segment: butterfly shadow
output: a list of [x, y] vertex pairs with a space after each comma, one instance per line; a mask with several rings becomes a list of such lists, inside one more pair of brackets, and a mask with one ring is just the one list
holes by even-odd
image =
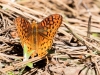
[[16, 54], [18, 56], [23, 56], [23, 49], [21, 45], [19, 44], [14, 44], [14, 46], [10, 52], [10, 54]]

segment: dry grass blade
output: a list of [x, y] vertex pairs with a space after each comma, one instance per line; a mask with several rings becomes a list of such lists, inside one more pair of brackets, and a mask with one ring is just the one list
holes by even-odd
[[26, 61], [20, 62], [21, 63], [12, 64], [12, 66], [9, 66], [5, 68], [1, 69], [0, 70], [0, 71], [4, 73], [4, 74], [8, 72], [6, 71], [10, 71], [15, 70], [22, 67], [26, 65], [27, 63], [32, 62], [34, 63], [39, 61], [43, 59], [44, 58], [35, 57], [37, 58], [32, 58]]
[[[71, 32], [74, 36], [84, 44], [89, 48], [95, 50], [96, 48], [96, 50], [100, 51], [100, 49], [94, 45], [90, 43], [80, 36], [75, 33], [76, 32], [78, 31], [74, 31], [73, 33], [73, 31], [70, 27], [69, 25], [64, 24]], [[95, 49], [93, 49], [94, 47]]]

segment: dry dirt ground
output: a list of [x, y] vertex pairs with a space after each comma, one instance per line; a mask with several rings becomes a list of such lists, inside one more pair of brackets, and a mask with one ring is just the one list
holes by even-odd
[[[100, 0], [0, 0], [0, 75], [100, 75], [100, 37], [99, 39], [100, 33]], [[40, 22], [46, 17], [53, 14], [58, 14], [62, 15], [63, 18], [62, 23], [54, 37], [52, 46], [47, 55], [43, 57], [37, 57], [31, 58], [25, 61], [23, 61], [23, 49], [20, 42], [14, 20], [16, 17], [21, 16], [25, 18], [30, 22], [34, 20], [38, 23]], [[30, 62], [34, 64], [31, 68], [25, 65]], [[46, 57], [48, 57], [48, 61], [47, 59]]]

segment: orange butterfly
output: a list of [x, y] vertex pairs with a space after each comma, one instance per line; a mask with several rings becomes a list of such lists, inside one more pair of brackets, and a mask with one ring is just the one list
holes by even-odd
[[37, 53], [39, 57], [45, 56], [47, 54], [47, 50], [50, 49], [51, 45], [52, 47], [52, 43], [54, 36], [56, 33], [62, 22], [62, 16], [58, 14], [53, 14], [49, 16], [39, 23], [38, 24], [34, 22], [30, 24], [26, 19], [21, 17], [17, 17], [14, 21], [15, 25], [16, 25], [17, 31], [21, 41], [22, 46], [24, 46], [24, 44], [27, 46], [28, 50], [29, 53], [31, 51], [34, 50], [33, 54], [30, 56], [34, 57]]

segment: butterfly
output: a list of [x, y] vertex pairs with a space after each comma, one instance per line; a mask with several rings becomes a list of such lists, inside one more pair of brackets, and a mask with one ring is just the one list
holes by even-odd
[[26, 19], [22, 17], [18, 16], [20, 17], [15, 18], [14, 22], [16, 26], [18, 34], [20, 38], [22, 47], [24, 47], [24, 44], [27, 46], [29, 54], [32, 50], [33, 52], [31, 56], [32, 57], [34, 57], [36, 54], [40, 57], [45, 56], [47, 54], [47, 50], [51, 48], [53, 41], [53, 39], [58, 29], [61, 25], [62, 21], [62, 16], [58, 14], [53, 14], [49, 16], [42, 20], [41, 22], [37, 23], [33, 21], [31, 24], [27, 19]]

